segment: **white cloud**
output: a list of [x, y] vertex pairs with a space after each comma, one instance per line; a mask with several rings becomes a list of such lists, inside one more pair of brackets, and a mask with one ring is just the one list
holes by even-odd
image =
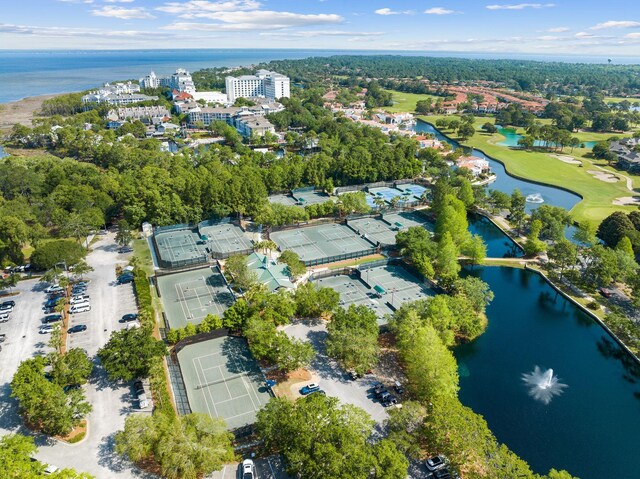
[[151, 33], [133, 30], [107, 30], [87, 28], [59, 27], [49, 27], [17, 25], [0, 23], [0, 33], [7, 33], [23, 35], [49, 37], [77, 37], [81, 38], [90, 37], [125, 38], [145, 37]]
[[214, 24], [203, 24], [178, 22], [162, 28], [172, 30], [186, 30], [190, 29], [201, 30], [270, 30], [311, 25], [334, 24], [340, 23], [344, 20], [341, 16], [333, 14], [302, 14], [261, 10], [251, 11], [216, 12], [206, 13], [187, 13], [178, 17], [191, 19], [196, 18], [205, 18], [221, 22]]
[[93, 15], [126, 20], [137, 19], [149, 19], [156, 18], [143, 8], [142, 7], [128, 8], [113, 6], [105, 6], [99, 9], [92, 10]]
[[384, 35], [386, 32], [357, 32], [334, 30], [327, 30], [323, 31], [317, 30], [312, 30], [308, 31], [284, 32], [263, 32], [259, 33], [260, 36], [273, 37], [282, 37], [305, 38], [319, 37], [330, 36], [341, 37], [345, 36], [350, 37], [364, 37], [364, 38]]
[[[132, 3], [135, 1], [133, 0], [103, 0], [107, 3]], [[92, 1], [94, 0], [90, 0]]]
[[450, 14], [461, 13], [450, 9], [448, 9], [441, 7], [434, 7], [424, 11], [425, 14], [440, 15], [446, 15]]
[[640, 32], [633, 32], [635, 33], [630, 33], [625, 35], [624, 38], [629, 39], [640, 39]]
[[389, 8], [382, 8], [374, 11], [375, 14], [386, 16], [391, 15], [409, 14], [413, 14], [415, 12], [411, 10], [400, 11], [396, 11], [392, 10]]
[[561, 37], [548, 35], [543, 36], [537, 37], [537, 40], [548, 42], [549, 41], [556, 41], [561, 39]]
[[555, 28], [550, 28], [547, 30], [545, 31], [552, 33], [559, 33], [566, 32], [570, 31], [570, 28], [566, 27], [553, 27]]
[[491, 5], [487, 5], [486, 8], [490, 10], [522, 10], [528, 8], [536, 9], [553, 7], [556, 5], [552, 3], [540, 4], [542, 3], [523, 3], [519, 4], [509, 4], [501, 5], [495, 4]]
[[593, 34], [588, 32], [579, 32], [574, 35], [574, 37], [580, 39], [588, 39], [595, 38], [597, 37]]
[[163, 12], [182, 15], [190, 13], [220, 12], [225, 11], [230, 11], [253, 10], [258, 9], [261, 5], [260, 1], [250, 0], [236, 0], [218, 1], [196, 0], [192, 0], [184, 3], [178, 2], [169, 2], [155, 9]]
[[94, 0], [58, 0], [59, 2], [66, 3], [78, 3], [89, 4], [93, 3]]
[[612, 28], [636, 28], [640, 27], [640, 22], [634, 21], [609, 21], [600, 23], [590, 28], [592, 30], [596, 30]]

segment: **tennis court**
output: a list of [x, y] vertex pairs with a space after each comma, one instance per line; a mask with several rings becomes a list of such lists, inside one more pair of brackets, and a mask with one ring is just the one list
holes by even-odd
[[379, 298], [372, 289], [368, 288], [366, 284], [355, 276], [339, 275], [329, 277], [320, 279], [314, 281], [318, 286], [331, 288], [340, 294], [340, 300], [339, 304], [346, 309], [352, 304], [357, 305], [363, 305], [374, 311], [378, 317], [378, 321], [380, 325], [385, 324], [385, 316], [393, 312], [385, 303], [384, 299]]
[[314, 187], [306, 187], [292, 190], [292, 197], [296, 200], [296, 204], [303, 206], [312, 204], [323, 203], [330, 200], [330, 196], [325, 193], [320, 191], [316, 191]]
[[399, 213], [383, 213], [382, 219], [391, 226], [399, 230], [405, 230], [414, 226], [420, 226], [432, 233], [434, 232], [434, 225], [425, 218], [412, 212], [401, 212]]
[[392, 226], [378, 218], [358, 218], [360, 219], [348, 220], [347, 223], [359, 235], [365, 235], [367, 239], [371, 240], [375, 243], [379, 243], [382, 247], [386, 247], [395, 245], [396, 241], [395, 237], [398, 232]]
[[397, 197], [402, 198], [404, 192], [395, 188], [385, 187], [378, 187], [374, 188], [369, 188], [368, 191], [375, 197], [380, 197], [389, 203], [392, 199]]
[[360, 276], [363, 282], [369, 285], [372, 289], [376, 290], [383, 301], [392, 305], [397, 309], [404, 303], [413, 301], [436, 295], [433, 291], [422, 283], [418, 278], [414, 276], [401, 266], [389, 265], [380, 267], [366, 268], [360, 268]]
[[189, 323], [199, 324], [209, 313], [221, 317], [225, 310], [235, 302], [234, 297], [227, 286], [222, 275], [214, 268], [208, 267], [200, 269], [157, 277], [158, 288], [167, 320], [171, 329], [184, 327]]
[[346, 225], [333, 223], [276, 232], [271, 233], [270, 238], [277, 244], [281, 251], [288, 250], [294, 251], [307, 266], [311, 266], [360, 257], [372, 254], [375, 250], [374, 244], [362, 238]]
[[216, 223], [207, 221], [199, 224], [198, 229], [201, 239], [212, 254], [214, 258], [221, 259], [237, 254], [250, 254], [253, 250], [253, 246], [251, 242], [240, 227], [229, 222], [220, 222]]
[[295, 206], [298, 204], [295, 198], [290, 195], [280, 194], [276, 194], [274, 195], [269, 195], [268, 198], [269, 203], [276, 203], [288, 206]]
[[199, 240], [197, 232], [189, 229], [181, 229], [179, 230], [158, 231], [154, 235], [154, 239], [159, 265], [164, 268], [170, 268], [179, 267], [192, 264], [207, 263], [207, 257], [203, 246], [198, 244]]
[[265, 383], [265, 379], [256, 362], [252, 357], [244, 338], [222, 337], [188, 345], [177, 353], [190, 407], [193, 412], [205, 413], [213, 417], [220, 417], [225, 420], [229, 429], [234, 429], [254, 423], [256, 418], [256, 412], [269, 401], [270, 396]]
[[427, 189], [420, 185], [413, 183], [405, 183], [407, 184], [396, 185], [396, 188], [404, 192], [408, 192], [416, 199], [421, 200], [423, 194]]

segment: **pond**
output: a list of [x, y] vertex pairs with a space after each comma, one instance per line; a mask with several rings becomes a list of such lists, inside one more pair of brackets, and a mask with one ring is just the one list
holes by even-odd
[[[550, 468], [565, 469], [582, 479], [623, 478], [637, 478], [640, 465], [640, 368], [592, 318], [561, 296], [538, 275], [532, 271], [501, 267], [476, 267], [463, 273], [479, 277], [488, 283], [495, 294], [495, 299], [487, 310], [489, 325], [486, 332], [475, 341], [456, 348], [455, 352], [459, 365], [461, 402], [483, 416], [498, 439], [530, 463], [535, 472], [546, 473]], [[544, 371], [549, 367], [566, 387], [547, 404], [529, 395], [521, 375], [532, 372], [537, 365]]]
[[9, 156], [5, 151], [1, 145], [0, 146], [0, 159], [5, 157]]
[[[568, 191], [558, 188], [550, 186], [542, 185], [529, 181], [516, 178], [508, 174], [502, 164], [496, 160], [487, 156], [479, 150], [473, 149], [471, 155], [485, 159], [489, 162], [491, 169], [497, 176], [496, 180], [488, 186], [488, 188], [501, 191], [510, 195], [515, 189], [519, 189], [523, 195], [533, 198], [538, 196], [542, 201], [538, 203], [527, 202], [527, 214], [542, 204], [547, 204], [561, 207], [569, 211], [582, 199], [577, 195]], [[418, 120], [414, 129], [418, 132], [430, 133], [440, 140], [448, 143], [455, 148], [459, 147], [458, 143], [450, 139], [438, 131], [435, 127], [428, 123]]]
[[493, 258], [514, 257], [523, 257], [523, 250], [507, 236], [487, 218], [481, 215], [474, 214], [470, 214], [468, 218], [469, 226], [468, 230], [473, 234], [481, 236], [487, 246], [487, 257]]
[[[514, 128], [508, 128], [498, 127], [498, 132], [506, 138], [501, 142], [497, 143], [497, 145], [511, 147], [518, 147], [518, 140], [523, 136], [515, 132], [517, 130]], [[581, 143], [582, 147], [590, 149], [598, 142], [596, 141], [585, 141]], [[544, 142], [540, 140], [536, 140], [534, 143], [534, 146], [544, 146]]]

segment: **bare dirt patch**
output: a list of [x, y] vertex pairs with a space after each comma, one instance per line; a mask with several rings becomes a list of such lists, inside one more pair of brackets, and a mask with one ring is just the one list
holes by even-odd
[[613, 200], [612, 203], [615, 205], [623, 206], [632, 205], [636, 205], [640, 206], [640, 197], [636, 196], [634, 197], [628, 196], [630, 197], [620, 197]]
[[278, 384], [271, 389], [277, 397], [286, 397], [291, 400], [296, 400], [300, 395], [298, 391], [302, 384], [310, 382], [315, 376], [309, 371], [305, 369], [299, 369], [286, 374], [287, 375], [275, 371], [267, 375], [269, 379], [277, 380]]
[[586, 171], [593, 176], [601, 181], [609, 183], [617, 183], [620, 179], [619, 177], [611, 173], [605, 171], [593, 170]]
[[551, 154], [547, 156], [549, 156], [556, 159], [569, 164], [580, 165], [583, 163], [571, 156], [567, 155], [553, 154]]
[[53, 98], [60, 95], [45, 95], [25, 98], [21, 100], [7, 103], [0, 105], [0, 131], [5, 131], [10, 130], [17, 122], [26, 126], [32, 126], [32, 121], [37, 115], [41, 108], [43, 101]]

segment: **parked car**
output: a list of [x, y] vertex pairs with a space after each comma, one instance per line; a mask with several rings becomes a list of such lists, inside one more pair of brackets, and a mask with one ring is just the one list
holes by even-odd
[[121, 275], [116, 279], [117, 284], [125, 284], [133, 282], [133, 275]]
[[13, 311], [14, 307], [13, 305], [9, 304], [4, 304], [0, 305], [0, 312], [8, 313]]
[[54, 326], [50, 324], [48, 324], [40, 327], [39, 332], [39, 334], [47, 334], [51, 333], [54, 329]]
[[134, 382], [134, 389], [137, 395], [143, 394], [145, 392], [143, 382], [140, 380], [138, 380]]
[[138, 319], [138, 314], [133, 313], [129, 313], [122, 316], [122, 317], [119, 321], [120, 323], [124, 323], [128, 322], [135, 321]]
[[55, 308], [56, 304], [57, 305], [59, 298], [55, 298], [53, 299], [49, 299], [45, 302], [44, 307], [45, 308]]
[[0, 334], [0, 343], [4, 342], [6, 339], [6, 334], [2, 333], [4, 334]]
[[446, 468], [439, 469], [435, 471], [431, 474], [434, 479], [454, 479], [454, 477], [449, 469], [445, 467]]
[[56, 284], [52, 285], [51, 285], [45, 289], [45, 293], [49, 294], [52, 293], [60, 291], [63, 291], [63, 288], [60, 286]]
[[9, 319], [9, 313], [7, 312], [0, 312], [0, 323], [3, 323], [8, 321]]
[[89, 301], [90, 298], [89, 295], [83, 294], [79, 294], [77, 295], [72, 297], [70, 301], [70, 305], [81, 304]]
[[72, 327], [68, 329], [68, 333], [75, 333], [85, 331], [87, 330], [87, 326], [83, 324], [79, 324], [79, 325], [72, 326]]
[[42, 320], [42, 323], [47, 324], [54, 323], [62, 320], [62, 315], [60, 314], [53, 314], [45, 316]]
[[320, 390], [320, 386], [315, 383], [311, 383], [301, 388], [299, 392], [303, 395], [307, 395], [313, 392], [318, 391]]
[[404, 388], [400, 382], [396, 380], [394, 383], [394, 390], [399, 394], [403, 394], [404, 392]]
[[0, 308], [4, 306], [8, 306], [15, 307], [15, 301], [11, 300], [7, 300], [9, 301], [5, 301], [1, 303], [0, 304]]
[[606, 288], [602, 287], [598, 289], [599, 294], [606, 298], [610, 298], [613, 296], [613, 292]]
[[119, 254], [120, 253], [128, 253], [133, 251], [133, 248], [129, 246], [124, 246], [118, 249]]
[[383, 406], [387, 407], [397, 403], [397, 398], [393, 395], [387, 391], [386, 391], [380, 395], [379, 399]]
[[242, 463], [242, 479], [257, 479], [254, 462], [250, 459], [245, 459]]
[[445, 457], [441, 455], [437, 455], [426, 460], [425, 465], [430, 472], [434, 472], [435, 471], [443, 468], [447, 465], [447, 461]]
[[55, 473], [59, 471], [59, 468], [55, 466], [51, 465], [47, 465], [47, 466], [43, 471], [45, 475], [49, 475]]
[[355, 381], [356, 380], [361, 377], [355, 370], [349, 370], [348, 373], [350, 379]]
[[91, 311], [91, 307], [89, 303], [85, 303], [87, 304], [80, 304], [72, 306], [69, 311], [72, 315], [73, 314]]

